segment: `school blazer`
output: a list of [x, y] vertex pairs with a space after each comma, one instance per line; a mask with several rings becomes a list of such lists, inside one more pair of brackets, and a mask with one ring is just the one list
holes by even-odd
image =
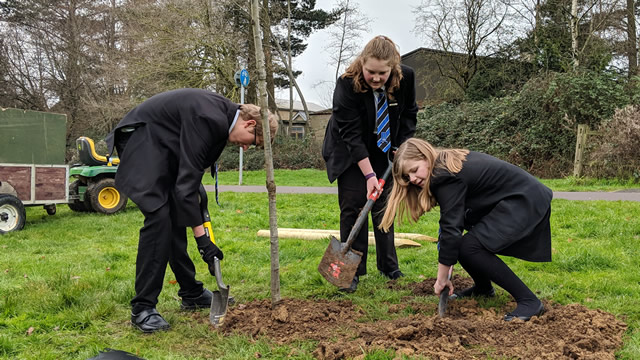
[[[326, 164], [329, 181], [333, 182], [350, 166], [367, 157], [369, 158], [375, 171], [381, 176], [388, 164], [388, 155], [383, 153], [376, 145], [375, 123], [376, 113], [373, 91], [369, 89], [363, 93], [354, 93], [353, 88], [353, 79], [340, 77], [337, 82], [334, 92], [332, 113], [325, 132], [322, 154]], [[391, 136], [391, 146], [396, 148], [415, 133], [418, 108], [415, 99], [415, 77], [413, 69], [405, 65], [401, 65], [403, 77], [397, 90], [393, 93], [394, 99], [388, 99]]]
[[205, 169], [209, 167], [218, 159], [228, 140], [229, 130], [239, 106], [224, 97], [209, 91], [200, 89], [179, 89], [158, 94], [150, 98], [129, 112], [108, 136], [107, 141], [111, 154], [120, 128], [132, 126], [137, 128], [128, 142], [123, 154], [118, 154], [121, 160], [115, 179], [117, 188], [128, 196], [145, 212], [155, 211], [168, 201], [172, 202], [173, 208], [177, 210], [173, 215], [179, 226], [195, 226], [203, 223], [199, 208], [198, 191]]
[[430, 189], [440, 208], [440, 243], [439, 262], [448, 265], [456, 264], [463, 230], [470, 231], [490, 252], [512, 256], [531, 261], [551, 261], [551, 239], [549, 231], [533, 231], [542, 221], [546, 221], [553, 195], [551, 190], [531, 175], [521, 168], [486, 154], [471, 151], [463, 163], [462, 170], [455, 175], [442, 169], [434, 170], [430, 184]]

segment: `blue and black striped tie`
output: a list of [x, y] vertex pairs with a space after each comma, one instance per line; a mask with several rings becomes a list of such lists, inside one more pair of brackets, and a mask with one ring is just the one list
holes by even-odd
[[381, 88], [376, 91], [376, 98], [377, 100], [376, 109], [377, 107], [376, 122], [377, 146], [385, 153], [388, 151], [391, 145], [390, 130], [389, 121], [388, 106], [385, 94]]

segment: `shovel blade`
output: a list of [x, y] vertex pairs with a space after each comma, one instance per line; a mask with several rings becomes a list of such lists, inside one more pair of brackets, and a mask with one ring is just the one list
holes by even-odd
[[220, 262], [218, 258], [214, 258], [214, 272], [219, 290], [213, 292], [213, 294], [210, 312], [210, 323], [215, 327], [221, 326], [224, 322], [227, 311], [229, 299], [229, 286], [225, 285], [223, 281], [220, 266]]
[[358, 267], [361, 261], [362, 253], [352, 249], [346, 249], [346, 244], [339, 241], [333, 236], [331, 236], [329, 245], [323, 256], [319, 265], [318, 270], [323, 277], [330, 283], [340, 288], [346, 288], [350, 286], [355, 275]]
[[445, 316], [446, 314], [447, 307], [449, 296], [449, 287], [445, 286], [443, 290], [441, 291], [440, 296], [438, 307], [438, 314], [441, 318]]

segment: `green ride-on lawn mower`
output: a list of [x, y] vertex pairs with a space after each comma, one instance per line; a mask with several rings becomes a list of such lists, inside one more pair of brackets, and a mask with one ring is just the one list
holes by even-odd
[[69, 171], [70, 176], [74, 179], [69, 186], [69, 201], [68, 205], [71, 210], [82, 212], [95, 212], [107, 214], [113, 214], [125, 208], [128, 200], [126, 196], [117, 190], [115, 186], [115, 176], [119, 162], [118, 158], [109, 157], [97, 154], [93, 140], [87, 137], [79, 137], [76, 142], [80, 163], [71, 167]]

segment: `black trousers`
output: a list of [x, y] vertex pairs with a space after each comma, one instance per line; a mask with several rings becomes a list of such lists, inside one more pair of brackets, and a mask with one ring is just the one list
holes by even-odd
[[473, 279], [475, 284], [476, 289], [482, 292], [488, 291], [492, 287], [491, 282], [495, 283], [512, 295], [518, 304], [530, 302], [537, 300], [536, 296], [508, 266], [494, 253], [486, 249], [478, 239], [469, 232], [464, 235], [459, 251], [459, 256], [458, 260], [461, 265]]
[[[169, 264], [175, 276], [180, 288], [177, 296], [184, 297], [196, 297], [201, 295], [203, 291], [203, 284], [195, 279], [195, 266], [188, 254], [187, 249], [188, 244], [185, 227], [177, 226], [173, 221], [175, 211], [173, 195], [169, 201], [153, 212], [142, 211], [145, 217], [144, 224], [140, 231], [136, 264], [135, 290], [136, 294], [131, 303], [133, 313], [137, 313], [145, 309], [154, 308], [158, 301], [158, 297], [163, 287], [167, 264]], [[136, 141], [135, 131], [118, 137], [115, 145], [122, 162], [137, 155], [133, 153], [126, 153], [126, 145], [129, 140]]]
[[[367, 201], [366, 186], [366, 181], [359, 167], [355, 163], [338, 177], [338, 193], [340, 212], [340, 234], [342, 243], [346, 241], [361, 210]], [[381, 195], [374, 204], [371, 213], [375, 236], [377, 265], [378, 270], [387, 273], [398, 270], [398, 263], [394, 240], [394, 230], [393, 225], [387, 234], [377, 228], [384, 214], [384, 209], [391, 187], [391, 179], [389, 179]], [[366, 264], [367, 260], [369, 224], [368, 220], [362, 227], [353, 243], [352, 248], [363, 253], [362, 259], [356, 273], [358, 276], [367, 274]]]

